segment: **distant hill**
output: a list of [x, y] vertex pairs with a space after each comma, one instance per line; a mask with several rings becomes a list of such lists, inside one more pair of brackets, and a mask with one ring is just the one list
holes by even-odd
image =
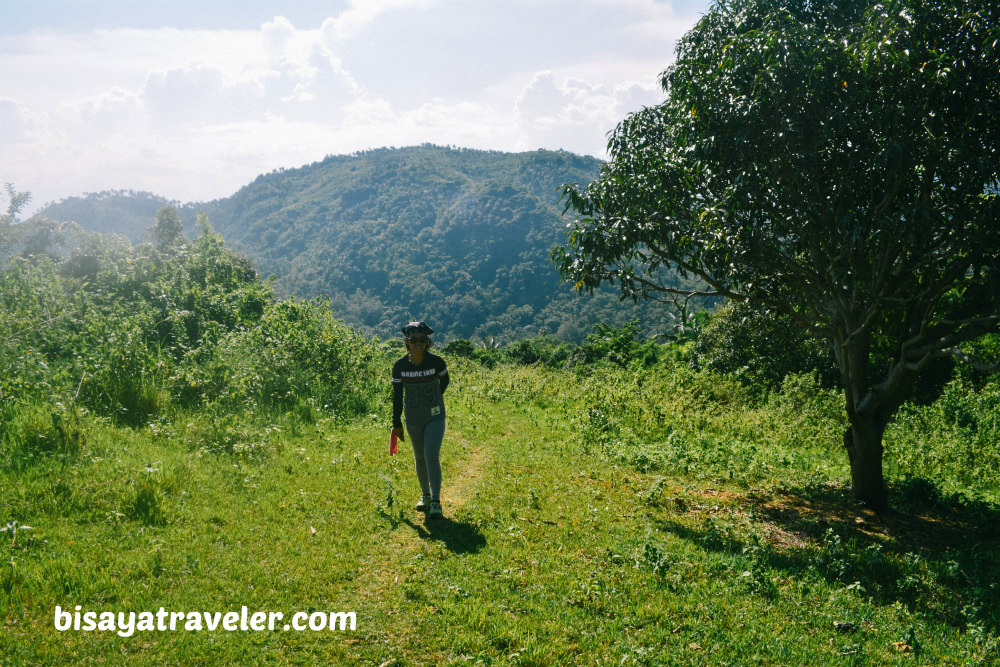
[[121, 235], [136, 243], [142, 242], [145, 229], [151, 226], [156, 211], [165, 206], [172, 205], [180, 208], [180, 202], [171, 201], [148, 192], [128, 190], [115, 190], [88, 194], [81, 197], [72, 197], [53, 203], [46, 204], [36, 215], [58, 221], [75, 221], [88, 231]]
[[[547, 258], [552, 247], [563, 241], [566, 223], [558, 203], [561, 184], [594, 180], [601, 161], [564, 152], [540, 151], [513, 154], [428, 146], [374, 150], [334, 157], [306, 166], [260, 176], [229, 198], [178, 207], [189, 235], [193, 234], [195, 216], [203, 210], [231, 246], [250, 257], [264, 275], [275, 274], [278, 292], [303, 297], [328, 295], [345, 321], [371, 334], [397, 336], [399, 324], [409, 318], [425, 319], [444, 336], [506, 340], [545, 332], [577, 342], [598, 322], [620, 324], [638, 318], [646, 335], [667, 331], [670, 320], [665, 305], [620, 303], [612, 289], [593, 296], [576, 295], [559, 277]], [[86, 229], [118, 233], [138, 242], [165, 200], [146, 193], [114, 192], [69, 199], [45, 207], [38, 215], [74, 221]]]

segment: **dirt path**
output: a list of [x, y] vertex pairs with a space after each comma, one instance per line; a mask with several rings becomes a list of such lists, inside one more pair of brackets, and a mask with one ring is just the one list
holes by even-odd
[[486, 467], [492, 458], [492, 450], [481, 444], [474, 444], [452, 430], [446, 437], [451, 436], [452, 442], [461, 448], [461, 453], [457, 454], [456, 466], [452, 470], [444, 472], [452, 479], [443, 484], [442, 493], [443, 508], [447, 516], [451, 516], [467, 502], [477, 487]]
[[[358, 588], [366, 597], [371, 596], [384, 601], [391, 590], [406, 580], [405, 572], [415, 551], [428, 540], [434, 539], [434, 526], [430, 524], [423, 514], [414, 509], [415, 498], [404, 495], [396, 500], [402, 504], [401, 518], [398, 509], [385, 515], [386, 519], [396, 523], [384, 545], [371, 561], [362, 565], [364, 574], [360, 579]], [[439, 521], [446, 528], [454, 515], [473, 496], [487, 467], [492, 459], [492, 448], [482, 444], [474, 444], [450, 427], [446, 433], [444, 447], [452, 451], [445, 454], [452, 464], [445, 466], [442, 488], [442, 503], [445, 517]], [[407, 456], [408, 444], [400, 446], [400, 455]], [[412, 469], [412, 453], [409, 464]]]

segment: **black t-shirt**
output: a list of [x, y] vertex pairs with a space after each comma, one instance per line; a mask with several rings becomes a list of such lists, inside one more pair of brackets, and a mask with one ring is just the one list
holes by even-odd
[[393, 427], [402, 427], [401, 418], [405, 409], [406, 422], [425, 423], [444, 416], [444, 406], [442, 396], [449, 382], [447, 366], [442, 358], [427, 351], [420, 364], [412, 364], [408, 354], [395, 362], [392, 371], [393, 393]]

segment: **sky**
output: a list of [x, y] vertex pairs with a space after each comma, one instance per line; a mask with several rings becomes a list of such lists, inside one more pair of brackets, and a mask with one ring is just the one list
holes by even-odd
[[0, 182], [33, 193], [28, 215], [45, 203], [90, 192], [124, 189], [142, 190], [185, 203], [227, 197], [260, 174], [371, 148], [427, 143], [516, 152], [543, 148], [606, 157], [607, 134], [628, 113], [663, 100], [658, 76], [673, 60], [675, 43], [709, 7], [709, 0], [238, 0], [25, 0], [5, 3], [0, 29]]

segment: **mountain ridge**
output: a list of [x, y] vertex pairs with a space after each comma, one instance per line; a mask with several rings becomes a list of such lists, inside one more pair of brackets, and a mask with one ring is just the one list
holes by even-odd
[[196, 215], [203, 210], [230, 246], [249, 257], [263, 274], [274, 274], [277, 292], [305, 298], [326, 294], [343, 320], [367, 333], [387, 337], [397, 335], [399, 323], [413, 317], [427, 320], [447, 337], [507, 340], [546, 333], [577, 342], [598, 322], [621, 324], [637, 318], [645, 334], [666, 333], [672, 322], [664, 305], [619, 303], [612, 287], [591, 295], [573, 294], [547, 259], [552, 248], [564, 241], [565, 220], [559, 202], [563, 183], [588, 182], [597, 176], [602, 161], [561, 151], [503, 152], [424, 145], [404, 148], [382, 148], [335, 156], [293, 169], [279, 169], [259, 176], [230, 196], [208, 202], [178, 205], [149, 193], [106, 193], [49, 204], [37, 214], [60, 220], [73, 220], [88, 230], [121, 233], [136, 243], [143, 238], [137, 222], [145, 217], [147, 228], [161, 205], [176, 205], [189, 236], [194, 236]]

